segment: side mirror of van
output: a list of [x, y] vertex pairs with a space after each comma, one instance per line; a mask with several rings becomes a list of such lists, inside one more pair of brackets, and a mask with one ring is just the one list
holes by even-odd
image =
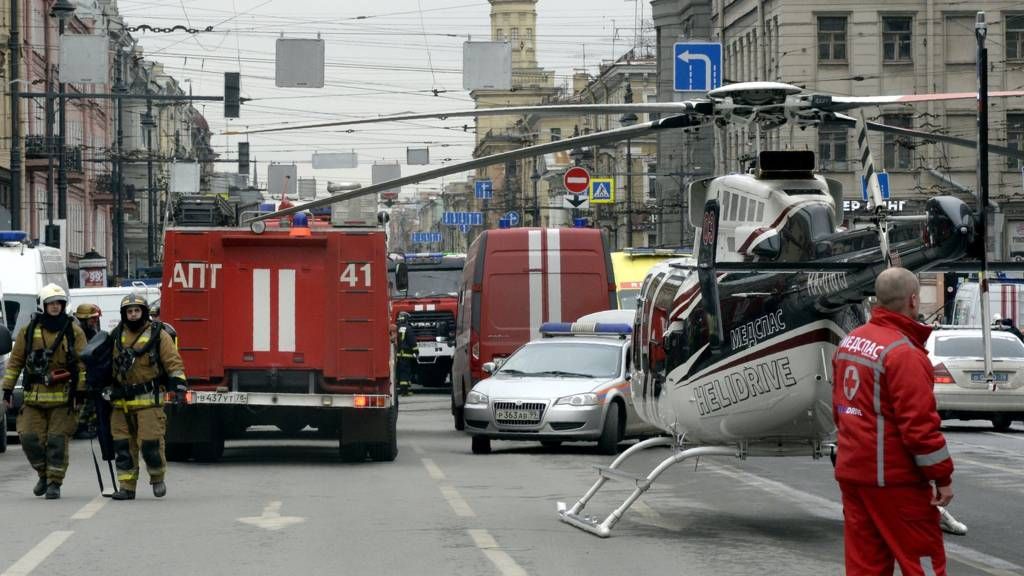
[[497, 368], [496, 364], [493, 362], [486, 362], [481, 367], [482, 371], [487, 374], [493, 374]]
[[396, 290], [399, 291], [404, 292], [408, 290], [408, 265], [404, 262], [399, 262], [396, 264], [395, 275]]
[[11, 333], [6, 326], [0, 326], [0, 355], [8, 354], [13, 348]]

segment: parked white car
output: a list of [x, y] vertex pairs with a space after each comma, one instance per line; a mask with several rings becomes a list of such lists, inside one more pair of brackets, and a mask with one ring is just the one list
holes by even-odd
[[982, 331], [976, 328], [941, 328], [934, 331], [925, 344], [935, 371], [934, 390], [939, 415], [945, 419], [989, 419], [997, 430], [1007, 430], [1014, 420], [1024, 419], [1024, 343], [1012, 333], [1000, 330], [992, 330], [992, 354], [995, 390], [990, 390], [984, 374]]

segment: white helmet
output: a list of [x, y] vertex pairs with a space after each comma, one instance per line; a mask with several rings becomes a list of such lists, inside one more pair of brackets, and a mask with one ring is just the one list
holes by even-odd
[[51, 283], [43, 287], [38, 294], [38, 303], [41, 308], [52, 302], [61, 301], [66, 305], [68, 301], [68, 298], [65, 290], [58, 285]]

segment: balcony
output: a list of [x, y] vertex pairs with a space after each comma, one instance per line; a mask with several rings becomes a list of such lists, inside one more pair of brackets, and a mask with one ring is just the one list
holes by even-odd
[[[57, 137], [49, 138], [37, 135], [30, 135], [25, 137], [25, 148], [26, 168], [31, 169], [42, 169], [48, 167], [50, 158], [52, 157], [54, 167], [58, 166], [59, 160], [58, 152], [59, 148]], [[84, 172], [82, 150], [81, 146], [64, 146], [65, 165], [70, 180], [79, 180]]]

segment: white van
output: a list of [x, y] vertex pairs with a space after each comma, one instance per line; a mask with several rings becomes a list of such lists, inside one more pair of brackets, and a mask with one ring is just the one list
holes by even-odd
[[[997, 315], [1002, 319], [1011, 318], [1015, 327], [1024, 325], [1024, 283], [1008, 282], [989, 282], [989, 314], [993, 316]], [[994, 318], [983, 319], [981, 315], [980, 296], [980, 285], [976, 282], [968, 282], [960, 284], [955, 297], [952, 324], [978, 326], [984, 322], [990, 324]]]
[[141, 295], [147, 299], [151, 306], [160, 299], [160, 289], [156, 286], [147, 285], [137, 281], [132, 286], [101, 288], [74, 288], [69, 291], [69, 312], [73, 313], [80, 304], [87, 303], [99, 306], [101, 310], [100, 329], [109, 332], [120, 322], [120, 304], [122, 299], [129, 294], [134, 293]]
[[27, 239], [27, 233], [20, 231], [0, 231], [0, 278], [4, 291], [4, 317], [14, 337], [22, 327], [28, 324], [32, 315], [37, 309], [37, 295], [43, 286], [52, 283], [68, 290], [66, 265], [63, 253], [60, 249], [30, 243]]

